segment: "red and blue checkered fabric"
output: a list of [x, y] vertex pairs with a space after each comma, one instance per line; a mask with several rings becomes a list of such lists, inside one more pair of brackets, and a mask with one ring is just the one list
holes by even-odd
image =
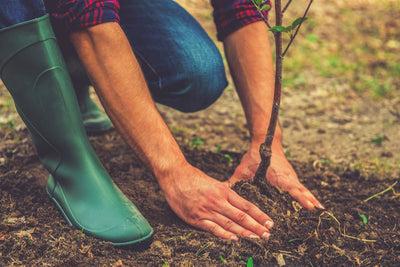
[[[254, 5], [251, 0], [211, 0], [212, 5], [214, 8], [214, 19], [217, 29], [217, 36], [219, 40], [222, 40], [231, 33], [235, 31], [248, 24], [258, 21], [262, 20], [262, 17], [259, 12]], [[263, 11], [263, 15], [267, 18], [268, 16], [268, 11]], [[265, 3], [270, 5], [270, 0], [266, 0]]]
[[66, 31], [72, 31], [86, 28], [107, 22], [119, 22], [119, 12], [120, 6], [118, 0], [44, 0], [46, 7], [56, 25]]
[[[119, 12], [120, 6], [118, 0], [45, 0], [46, 6], [51, 15], [54, 22], [68, 31], [78, 30], [107, 22], [119, 22]], [[253, 4], [251, 0], [210, 0], [214, 9], [214, 19], [217, 29], [219, 40], [223, 40], [229, 34], [244, 26], [253, 22], [262, 20], [261, 16]], [[263, 15], [267, 17], [268, 13], [266, 10]], [[265, 1], [269, 4], [269, 0]]]

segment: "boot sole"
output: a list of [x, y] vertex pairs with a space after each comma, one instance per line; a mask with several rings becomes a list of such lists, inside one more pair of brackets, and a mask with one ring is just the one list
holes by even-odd
[[[120, 243], [110, 242], [113, 246], [119, 247], [126, 246], [139, 246], [139, 248], [141, 248], [145, 246], [148, 246], [152, 241], [152, 237], [154, 233], [154, 232], [153, 228], [150, 234], [149, 234], [144, 237], [143, 238], [131, 241], [123, 242]], [[50, 193], [46, 186], [46, 192], [51, 200], [55, 203], [56, 206], [63, 216], [69, 225], [74, 228], [78, 229], [80, 228], [75, 227], [65, 213], [62, 207], [58, 202]], [[86, 233], [84, 229], [79, 229], [85, 232], [86, 234], [90, 235], [90, 233]]]

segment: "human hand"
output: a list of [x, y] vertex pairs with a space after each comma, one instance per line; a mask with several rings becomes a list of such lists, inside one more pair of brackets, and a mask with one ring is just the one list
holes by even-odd
[[[322, 205], [306, 187], [300, 182], [296, 173], [284, 154], [282, 147], [275, 144], [272, 148], [272, 153], [271, 164], [266, 175], [266, 179], [270, 184], [283, 191], [287, 192], [305, 208], [311, 210], [316, 209], [314, 208], [325, 209]], [[243, 157], [239, 165], [232, 176], [229, 180], [229, 184], [232, 185], [241, 180], [248, 180], [253, 178], [260, 162], [260, 157], [258, 149], [259, 145], [252, 145], [248, 152]]]
[[237, 240], [239, 236], [244, 237], [269, 239], [270, 231], [273, 225], [271, 218], [261, 211], [258, 207], [241, 197], [232, 190], [227, 183], [220, 182], [210, 177], [195, 167], [189, 165], [182, 168], [178, 168], [167, 176], [159, 179], [161, 187], [165, 193], [166, 199], [173, 211], [185, 222], [193, 226], [204, 230], [210, 232], [216, 236], [226, 239]]

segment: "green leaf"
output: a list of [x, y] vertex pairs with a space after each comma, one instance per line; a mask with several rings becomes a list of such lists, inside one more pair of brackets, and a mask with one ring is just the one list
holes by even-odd
[[262, 4], [263, 4], [264, 0], [252, 0], [253, 3], [259, 10]]
[[381, 146], [386, 139], [386, 136], [384, 135], [378, 135], [376, 136], [371, 139], [371, 143], [375, 144], [377, 146]]
[[294, 29], [301, 24], [306, 20], [307, 20], [307, 17], [300, 17], [296, 19], [292, 22], [291, 27]]
[[227, 262], [225, 258], [221, 255], [220, 256], [220, 261], [224, 264], [228, 263]]
[[253, 257], [249, 257], [246, 264], [246, 267], [254, 267], [254, 262]]
[[228, 163], [230, 166], [233, 162], [233, 159], [231, 155], [227, 154], [225, 154], [223, 155], [225, 159]]
[[216, 153], [220, 153], [222, 149], [222, 146], [220, 144], [216, 144], [215, 147], [215, 149]]
[[190, 143], [190, 146], [195, 149], [199, 148], [205, 144], [204, 138], [203, 140], [202, 138], [195, 136], [197, 137], [193, 137]]
[[358, 213], [360, 214], [358, 214], [363, 224], [366, 225], [368, 224], [368, 217], [364, 214]]
[[288, 31], [286, 27], [282, 26], [274, 26], [272, 27], [271, 27], [270, 31], [274, 33], [280, 32], [284, 32]]
[[271, 9], [271, 6], [267, 4], [263, 5], [260, 9], [260, 11], [267, 11]]

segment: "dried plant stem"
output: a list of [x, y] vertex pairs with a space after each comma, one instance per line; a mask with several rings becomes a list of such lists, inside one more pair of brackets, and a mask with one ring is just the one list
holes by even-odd
[[396, 182], [392, 184], [392, 185], [388, 187], [384, 190], [373, 195], [362, 201], [364, 202], [368, 202], [368, 201], [377, 197], [384, 194], [389, 191], [393, 189], [394, 191], [394, 187], [397, 185], [398, 181], [396, 181]]
[[373, 243], [377, 241], [378, 240], [374, 240], [368, 239], [360, 238], [346, 234], [345, 228], [343, 226], [343, 230], [342, 230], [340, 221], [335, 217], [333, 213], [325, 211], [320, 214], [318, 223], [316, 231], [317, 236], [318, 236], [318, 232], [321, 224], [321, 217], [326, 214], [327, 215], [333, 219], [338, 225], [338, 229], [340, 234], [344, 237], [356, 240], [367, 243]]

